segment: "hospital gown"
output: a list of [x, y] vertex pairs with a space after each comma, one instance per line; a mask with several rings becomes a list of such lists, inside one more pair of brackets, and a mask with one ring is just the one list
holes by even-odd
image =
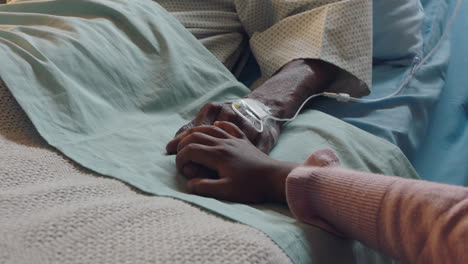
[[197, 39], [231, 70], [242, 65], [241, 59], [250, 48], [260, 67], [263, 79], [267, 79], [273, 75], [287, 63], [296, 59], [319, 59], [334, 64], [343, 70], [338, 73], [335, 83], [327, 90], [332, 91], [346, 92], [357, 97], [368, 94], [371, 86], [372, 48], [372, 0], [197, 0], [155, 0], [163, 7], [176, 17]]

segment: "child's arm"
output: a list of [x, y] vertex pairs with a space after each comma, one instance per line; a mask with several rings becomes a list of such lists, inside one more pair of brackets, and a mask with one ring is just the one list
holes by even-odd
[[[191, 179], [188, 183], [188, 190], [195, 194], [231, 201], [248, 203], [271, 202], [287, 202], [292, 212], [299, 220], [322, 227], [338, 234], [358, 240], [388, 255], [409, 263], [468, 263], [468, 188], [459, 187], [348, 170], [339, 167], [338, 159], [331, 150], [320, 150], [311, 155], [303, 165], [278, 161], [272, 159], [252, 145], [240, 129], [228, 122], [218, 122], [213, 126], [199, 126], [184, 133], [182, 139], [177, 146], [178, 152], [176, 162], [179, 171]], [[186, 170], [188, 164], [197, 163], [214, 171], [217, 177], [213, 179], [200, 178], [198, 171]]]
[[288, 203], [293, 213], [299, 220], [320, 226], [334, 232], [360, 241], [386, 254], [408, 263], [468, 263], [468, 189], [460, 187], [374, 174], [360, 172], [339, 168], [337, 159], [330, 150], [315, 152], [304, 164], [291, 172], [287, 179], [286, 190]]

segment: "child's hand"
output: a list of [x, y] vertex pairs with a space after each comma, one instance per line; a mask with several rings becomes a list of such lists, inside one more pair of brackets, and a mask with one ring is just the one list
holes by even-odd
[[[183, 137], [178, 144], [176, 161], [177, 169], [191, 179], [187, 184], [188, 190], [194, 194], [225, 200], [248, 203], [273, 202], [285, 202], [285, 180], [290, 171], [299, 164], [277, 161], [272, 159], [253, 145], [239, 128], [230, 122], [215, 122], [214, 126], [199, 126], [184, 132]], [[194, 170], [185, 170], [185, 166], [193, 166], [193, 162], [217, 172], [218, 179], [199, 178], [201, 175], [192, 175]]]

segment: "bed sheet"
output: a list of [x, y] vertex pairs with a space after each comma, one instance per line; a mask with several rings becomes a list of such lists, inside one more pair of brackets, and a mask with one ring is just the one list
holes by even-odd
[[[399, 146], [414, 166], [423, 179], [459, 185], [468, 185], [468, 150], [467, 118], [468, 114], [468, 89], [465, 89], [468, 78], [466, 71], [468, 64], [468, 37], [465, 33], [468, 23], [468, 2], [459, 0], [422, 0], [425, 13], [425, 20], [423, 28], [424, 44], [424, 54], [421, 58], [415, 57], [411, 66], [405, 67], [389, 62], [373, 65], [373, 91], [366, 99], [382, 98], [396, 91], [403, 83], [407, 82], [402, 91], [395, 96], [378, 102], [368, 103], [340, 103], [330, 99], [316, 99], [313, 107], [340, 119]], [[259, 75], [259, 71], [251, 57], [246, 68], [239, 77], [248, 87]], [[453, 17], [455, 18], [451, 28], [447, 27]]]
[[[54, 1], [34, 1], [2, 6], [0, 41], [0, 57], [4, 63], [0, 70], [1, 77], [46, 141], [80, 164], [101, 174], [115, 177], [149, 193], [178, 198], [264, 231], [282, 248], [295, 263], [341, 263], [348, 261], [388, 264], [391, 260], [362, 247], [359, 243], [340, 239], [322, 230], [296, 221], [286, 209], [273, 205], [264, 205], [256, 208], [244, 205], [226, 203], [185, 193], [183, 178], [177, 175], [173, 156], [164, 156], [164, 147], [178, 128], [193, 118], [200, 107], [208, 101], [233, 99], [243, 95], [248, 89], [242, 85], [177, 21], [155, 3], [147, 0], [138, 2], [93, 0], [58, 0]], [[318, 111], [309, 110], [287, 127], [272, 154], [276, 158], [302, 162], [312, 151], [325, 147], [334, 147], [343, 166], [371, 172], [417, 177], [398, 148], [374, 136]], [[159, 67], [170, 68], [161, 71]]]
[[127, 263], [282, 263], [292, 263], [284, 252], [265, 234], [249, 226], [233, 222], [176, 199], [145, 194], [120, 181], [107, 177], [103, 177], [78, 166], [45, 142], [40, 136], [29, 119], [4, 84], [0, 80], [0, 264], [39, 263], [98, 263], [102, 264]]
[[[426, 134], [422, 132], [430, 125], [430, 117], [432, 113], [429, 108], [435, 105], [439, 97], [440, 90], [445, 84], [444, 74], [447, 70], [449, 53], [447, 47], [451, 41], [445, 40], [441, 49], [417, 71], [403, 92], [398, 96], [380, 103], [366, 104], [338, 105], [326, 100], [322, 100], [319, 107], [324, 107], [324, 111], [340, 116], [340, 110], [342, 119], [368, 131], [387, 139], [391, 142], [398, 144], [413, 161], [415, 156], [411, 154], [419, 150], [423, 144]], [[395, 89], [411, 69], [395, 67], [388, 64], [377, 66], [375, 70], [375, 93], [371, 96], [379, 97]], [[446, 11], [453, 7], [454, 1], [436, 3], [432, 2], [425, 3], [426, 10], [433, 10], [433, 14], [426, 24], [426, 50], [429, 51], [440, 35], [441, 31], [433, 30], [442, 28], [447, 18]], [[309, 111], [295, 122], [297, 130], [300, 131], [300, 126], [307, 127], [307, 122], [314, 117], [313, 111]], [[328, 247], [321, 240], [321, 247], [329, 250], [318, 253], [325, 254], [337, 248]], [[330, 237], [328, 243], [336, 243], [335, 239]], [[415, 65], [418, 65], [418, 60], [415, 60]], [[356, 254], [348, 251], [348, 254]], [[318, 229], [316, 233], [321, 233]], [[296, 246], [291, 243], [291, 247]]]
[[420, 173], [425, 179], [453, 184], [468, 186], [468, 109], [468, 77], [467, 73], [468, 63], [468, 36], [466, 33], [468, 26], [468, 1], [463, 1], [460, 6], [457, 17], [456, 17], [449, 37], [450, 45], [450, 52], [448, 66], [445, 78], [445, 83], [442, 89], [439, 97], [430, 115], [430, 121], [427, 128], [427, 133], [412, 160], [414, 165]]

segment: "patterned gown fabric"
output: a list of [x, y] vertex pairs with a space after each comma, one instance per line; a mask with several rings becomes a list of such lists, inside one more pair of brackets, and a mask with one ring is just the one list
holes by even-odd
[[335, 82], [328, 90], [335, 92], [345, 92], [355, 96], [367, 95], [370, 91], [372, 75], [372, 0], [261, 0], [154, 0], [176, 17], [194, 36], [222, 62], [230, 69], [241, 69], [245, 60], [239, 59], [247, 54], [249, 45], [261, 69], [263, 80], [269, 78], [288, 62], [297, 59], [319, 59], [334, 64], [343, 70], [338, 75]]
[[334, 91], [347, 92], [356, 96], [361, 96], [367, 94], [371, 86], [372, 58], [372, 0], [299, 0], [295, 1], [285, 0], [202, 0], [198, 1], [186, 0], [155, 0], [163, 7], [171, 13], [193, 34], [220, 60], [230, 69], [234, 68], [247, 48], [247, 40], [254, 55], [261, 69], [263, 79], [269, 78], [288, 62], [297, 59], [320, 59], [336, 65], [342, 69], [337, 78], [337, 82], [329, 89]]

